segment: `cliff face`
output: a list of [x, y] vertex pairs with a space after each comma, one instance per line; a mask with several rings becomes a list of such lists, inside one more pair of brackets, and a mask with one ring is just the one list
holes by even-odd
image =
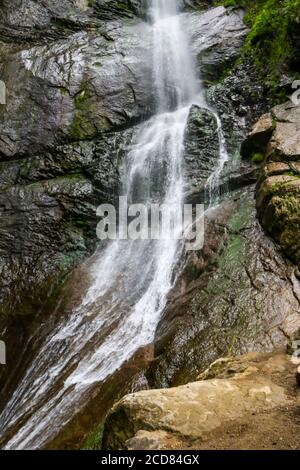
[[[0, 105], [0, 334], [7, 343], [8, 367], [1, 371], [2, 385], [1, 406], [24, 372], [23, 362], [16, 369], [13, 358], [26, 355], [25, 367], [62, 310], [54, 308], [61, 293], [71, 306], [74, 297], [79, 296], [84, 288], [88, 273], [83, 263], [96, 248], [96, 207], [102, 203], [114, 203], [119, 195], [122, 163], [130, 142], [144, 120], [154, 114], [153, 83], [151, 72], [151, 37], [145, 22], [146, 2], [135, 0], [119, 2], [115, 0], [4, 1], [0, 7], [0, 77], [7, 87], [7, 105]], [[256, 71], [248, 60], [236, 65], [249, 30], [244, 23], [242, 10], [219, 7], [201, 11], [208, 2], [186, 0], [185, 25], [190, 33], [194, 55], [206, 89], [208, 102], [220, 114], [230, 159], [220, 178], [220, 206], [207, 214], [204, 249], [187, 256], [157, 330], [153, 353], [131, 370], [127, 389], [180, 385], [196, 379], [200, 371], [220, 356], [245, 353], [251, 350], [269, 351], [286, 342], [300, 326], [300, 297], [299, 273], [294, 263], [299, 263], [297, 237], [298, 230], [298, 108], [283, 106], [274, 109], [243, 144], [247, 158], [240, 160], [240, 147], [251, 125], [268, 109], [265, 84], [258, 81]], [[217, 124], [213, 113], [195, 106], [191, 110], [185, 137], [186, 200], [202, 203], [205, 198], [205, 182], [218, 160]], [[76, 446], [80, 446], [86, 434], [100, 420], [93, 409], [90, 421], [86, 416], [78, 418], [88, 423], [89, 430], [76, 423]], [[289, 259], [284, 256], [279, 246], [266, 236], [256, 218], [254, 193], [258, 178], [257, 206], [262, 225], [283, 248]], [[267, 156], [262, 167], [251, 161], [254, 153]], [[73, 430], [69, 430], [68, 445], [74, 441]], [[64, 439], [55, 442], [55, 446], [65, 446]]]
[[[3, 314], [32, 314], [56, 277], [60, 278], [76, 263], [91, 253], [95, 246], [95, 207], [103, 202], [113, 202], [119, 191], [118, 163], [122, 156], [123, 147], [130, 136], [128, 129], [132, 122], [148, 112], [151, 106], [150, 74], [139, 39], [139, 21], [131, 9], [114, 10], [112, 4], [118, 2], [98, 2], [93, 10], [82, 11], [79, 4], [67, 0], [63, 6], [60, 2], [33, 2], [29, 7], [27, 2], [4, 2], [2, 13], [0, 74], [7, 87], [7, 106], [1, 106], [1, 139], [0, 148], [1, 170], [0, 182], [1, 194], [1, 275], [3, 290], [1, 305]], [[106, 19], [105, 11], [110, 11], [112, 15]]]
[[[153, 101], [151, 69], [151, 38], [143, 21], [137, 15], [143, 15], [143, 4], [139, 2], [125, 2], [101, 1], [93, 2], [93, 8], [86, 8], [85, 2], [66, 1], [62, 2], [5, 2], [1, 8], [1, 53], [0, 74], [7, 87], [7, 105], [1, 107], [0, 175], [1, 203], [1, 281], [3, 288], [0, 309], [5, 314], [32, 314], [55, 280], [59, 283], [66, 272], [95, 249], [95, 208], [103, 202], [114, 202], [119, 193], [119, 169], [126, 145], [130, 140], [136, 124], [153, 113]], [[192, 30], [195, 51], [206, 52], [213, 62], [223, 64], [225, 58], [219, 53], [230, 27], [234, 29], [231, 48], [232, 57], [237, 55], [245, 30], [240, 13], [225, 14], [225, 9], [219, 8], [213, 13], [200, 18], [196, 13], [187, 15], [187, 27]], [[217, 30], [219, 35], [213, 40]]]

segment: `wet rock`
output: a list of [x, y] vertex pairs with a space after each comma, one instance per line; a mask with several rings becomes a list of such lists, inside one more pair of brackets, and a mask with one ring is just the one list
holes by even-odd
[[141, 14], [145, 9], [138, 0], [125, 0], [122, 2], [115, 0], [46, 0], [42, 2], [38, 2], [31, 0], [3, 0], [1, 7], [1, 18], [0, 35], [3, 39], [18, 42], [26, 40], [32, 41], [37, 40], [45, 42], [46, 39], [56, 38], [68, 35], [71, 32], [86, 27], [104, 26], [107, 21], [111, 21], [122, 18], [126, 19], [133, 18], [136, 14]]
[[123, 27], [119, 24], [112, 27], [109, 38], [84, 31], [70, 35], [68, 39], [56, 41], [46, 46], [36, 46], [5, 56], [0, 67], [2, 78], [6, 84], [8, 97], [6, 106], [1, 108], [1, 132], [0, 155], [4, 159], [13, 158], [17, 155], [32, 152], [70, 140], [84, 140], [98, 137], [114, 127], [121, 126], [128, 127], [133, 120], [140, 118], [151, 104], [151, 75], [145, 59], [145, 49], [141, 50], [138, 29]]
[[[237, 188], [254, 181], [254, 174], [255, 170], [250, 164], [245, 172], [245, 167], [241, 167], [239, 161], [239, 147], [245, 137], [247, 127], [264, 107], [262, 87], [258, 82], [250, 64], [245, 63], [241, 66], [234, 66], [234, 58], [239, 54], [240, 48], [247, 33], [247, 29], [244, 24], [242, 11], [238, 9], [231, 10], [218, 7], [209, 10], [201, 14], [186, 15], [186, 26], [191, 32], [191, 41], [201, 76], [204, 80], [207, 89], [206, 94], [207, 101], [213, 110], [217, 110], [222, 124], [222, 130], [226, 141], [226, 145], [229, 156], [229, 161], [220, 176], [219, 189], [220, 193]], [[198, 196], [198, 202], [205, 199], [205, 189], [201, 181], [201, 175], [198, 175], [200, 185], [193, 181], [194, 187], [188, 199], [194, 201]], [[212, 148], [212, 167], [216, 167], [215, 143]], [[209, 174], [211, 169], [204, 169], [205, 174]], [[209, 147], [205, 151], [209, 154]]]
[[218, 82], [224, 75], [225, 70], [234, 64], [235, 60], [238, 56], [248, 30], [243, 21], [243, 10], [239, 9], [226, 9], [221, 6], [205, 11], [201, 16], [194, 14], [189, 21], [189, 29], [192, 34], [192, 43], [201, 71], [202, 77], [206, 85]]
[[[114, 203], [119, 191], [121, 163], [134, 130], [133, 125], [148, 113], [151, 106], [151, 77], [149, 61], [145, 60], [146, 50], [140, 46], [140, 28], [149, 29], [137, 18], [125, 26], [124, 17], [134, 17], [135, 2], [123, 2], [121, 9], [120, 2], [96, 1], [90, 9], [85, 1], [64, 0], [60, 2], [42, 2], [4, 1], [1, 10], [0, 74], [7, 87], [7, 104], [0, 107], [1, 124], [0, 129], [0, 249], [1, 253], [0, 272], [1, 296], [0, 312], [6, 314], [37, 314], [45, 298], [52, 293], [70, 269], [94, 250], [96, 242], [96, 207], [102, 203]], [[113, 16], [102, 21], [99, 14], [109, 8]]]
[[0, 181], [0, 250], [1, 254], [0, 271], [0, 281], [2, 288], [0, 311], [6, 313], [34, 314], [48, 291], [61, 281], [64, 274], [93, 251], [96, 243], [96, 207], [102, 203], [115, 203], [119, 193], [120, 175], [118, 164], [132, 135], [132, 131], [123, 131], [97, 141], [58, 146], [55, 151], [51, 150], [14, 161], [0, 163], [1, 172]]
[[256, 199], [259, 218], [266, 231], [278, 242], [285, 252], [295, 263], [299, 264], [300, 260], [299, 230], [300, 210], [299, 198], [300, 190], [300, 168], [299, 164], [300, 146], [299, 129], [300, 107], [287, 102], [272, 109], [269, 115], [263, 116], [254, 127], [244, 146], [247, 150], [244, 155], [250, 155], [254, 150], [262, 153], [264, 157], [257, 188], [257, 195]]
[[[247, 415], [266, 412], [289, 403], [289, 399], [283, 387], [276, 384], [271, 376], [270, 369], [274, 372], [274, 368], [267, 362], [263, 364], [246, 365], [244, 371], [230, 378], [218, 378], [195, 382], [175, 388], [159, 390], [149, 390], [125, 396], [114, 406], [105, 423], [103, 445], [104, 449], [123, 449], [129, 447], [141, 450], [146, 443], [147, 448], [164, 448], [167, 441], [172, 439], [177, 440], [177, 448], [197, 440], [198, 442], [213, 436], [215, 431]], [[285, 370], [286, 364], [282, 361], [281, 373]]]
[[94, 15], [103, 21], [108, 21], [117, 18], [123, 17], [127, 18], [131, 18], [135, 15], [140, 15], [142, 16], [146, 14], [146, 3], [142, 0], [126, 0], [122, 2], [115, 0], [93, 0], [91, 5], [94, 11]]
[[218, 164], [219, 154], [219, 149], [218, 126], [216, 118], [212, 112], [206, 109], [196, 106], [192, 106], [188, 119], [184, 142], [185, 151], [184, 156], [185, 179], [188, 185], [186, 189], [186, 195], [187, 199], [191, 199], [196, 194], [200, 194], [204, 192], [207, 179], [211, 175]]
[[[214, 112], [208, 109], [194, 105], [191, 108], [187, 123], [184, 142], [184, 166], [186, 186], [185, 189], [185, 197], [187, 202], [192, 203], [208, 202], [210, 196], [209, 191], [208, 179], [218, 167], [220, 156], [220, 138], [216, 116]], [[229, 162], [226, 162], [218, 180], [216, 182], [216, 189], [220, 196], [231, 191], [245, 187], [255, 183], [257, 179], [257, 170], [251, 162], [246, 162], [232, 159], [230, 154]]]
[[[1, 78], [5, 81], [9, 97], [7, 107], [1, 109], [1, 142], [0, 151], [5, 158], [34, 149], [43, 145], [52, 145], [67, 138], [76, 139], [90, 139], [116, 126], [127, 126], [135, 119], [140, 119], [150, 112], [153, 105], [153, 84], [151, 72], [151, 34], [147, 25], [136, 19], [133, 24], [127, 25], [122, 22], [122, 13], [134, 9], [132, 1], [127, 3], [132, 7], [118, 6], [116, 2], [109, 1], [95, 2], [94, 7], [97, 11], [109, 11], [118, 17], [113, 20], [105, 19], [105, 28], [101, 23], [92, 25], [77, 21], [77, 16], [90, 21], [92, 13], [75, 9], [73, 2], [66, 0], [67, 5], [65, 15], [71, 10], [78, 12], [74, 22], [64, 34], [60, 31], [55, 39], [43, 46], [36, 40], [28, 47], [23, 37], [24, 45], [16, 51], [13, 45], [3, 45], [3, 62], [0, 66]], [[209, 49], [213, 44], [215, 48], [222, 44], [243, 22], [237, 11], [227, 14], [224, 8], [220, 7], [203, 14], [186, 14], [187, 28], [192, 31], [192, 40], [195, 51], [204, 50], [209, 56]], [[52, 32], [52, 17], [56, 18], [59, 8], [58, 3], [51, 4], [47, 2], [40, 6], [32, 2], [32, 9], [36, 8], [28, 24], [23, 16], [24, 1], [17, 9], [7, 5], [5, 10], [7, 25], [23, 23], [28, 30], [42, 23], [43, 27]], [[145, 39], [141, 48], [140, 38], [141, 34]], [[237, 43], [236, 50], [241, 46]]]
[[228, 151], [232, 157], [233, 161], [240, 158], [240, 146], [247, 136], [247, 131], [260, 116], [267, 107], [263, 85], [258, 80], [251, 64], [246, 61], [243, 65], [235, 65], [225, 79], [216, 84], [209, 87], [207, 93], [207, 100], [212, 107], [217, 110], [221, 119], [224, 134]]
[[231, 354], [235, 355], [255, 350], [262, 351], [270, 351], [279, 345], [286, 346], [286, 337], [291, 337], [300, 325], [300, 305], [296, 294], [300, 284], [294, 274], [294, 266], [284, 258], [274, 243], [266, 237], [256, 219], [254, 195], [246, 191], [236, 195], [231, 201], [224, 202], [207, 214], [204, 247], [198, 252], [192, 252], [187, 255], [185, 267], [170, 295], [168, 304], [156, 332], [155, 347], [155, 359], [146, 371], [149, 384], [154, 388], [178, 385], [194, 380], [198, 375], [198, 371], [206, 367], [217, 358]]
[[[95, 207], [103, 202], [113, 202], [119, 186], [120, 172], [119, 167], [135, 124], [153, 113], [154, 108], [151, 66], [151, 29], [142, 19], [145, 15], [145, 2], [136, 1], [96, 0], [90, 3], [83, 0], [28, 2], [12, 0], [2, 2], [0, 34], [1, 44], [0, 74], [7, 86], [7, 106], [0, 106], [0, 168], [0, 198], [1, 208], [0, 246], [1, 252], [0, 281], [3, 287], [1, 311], [8, 313], [34, 313], [54, 278], [58, 284], [66, 272], [91, 253], [96, 242], [95, 225]], [[205, 50], [204, 36], [209, 35], [208, 47], [213, 55], [232, 28], [237, 36], [242, 35], [237, 26], [242, 23], [240, 14], [217, 8], [208, 15], [197, 12], [183, 14], [188, 28], [192, 31], [195, 53]], [[195, 145], [189, 146], [191, 162], [189, 173], [196, 191], [203, 191], [203, 178], [200, 173], [207, 164], [208, 150], [202, 148], [203, 160], [199, 159]], [[195, 117], [191, 131], [200, 146], [202, 138]], [[194, 178], [193, 171], [198, 171], [199, 182]], [[211, 115], [210, 120], [215, 134], [215, 124]], [[141, 47], [141, 34], [144, 39]]]

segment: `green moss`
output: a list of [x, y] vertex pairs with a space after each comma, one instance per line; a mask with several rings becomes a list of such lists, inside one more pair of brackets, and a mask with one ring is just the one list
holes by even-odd
[[248, 198], [243, 198], [238, 211], [230, 218], [228, 225], [229, 235], [224, 245], [220, 247], [217, 274], [209, 283], [206, 290], [207, 290], [208, 295], [212, 296], [224, 291], [229, 288], [236, 273], [245, 262], [246, 250], [246, 242], [241, 232], [249, 225], [249, 221], [253, 213], [253, 202]]
[[300, 259], [300, 246], [299, 237], [300, 215], [300, 199], [296, 190], [295, 189], [290, 191], [286, 188], [283, 189], [286, 191], [282, 194], [277, 194], [272, 197], [264, 212], [263, 223], [266, 229], [281, 246], [285, 252], [294, 262], [299, 263]]
[[242, 264], [244, 259], [245, 249], [245, 240], [240, 236], [236, 235], [230, 237], [228, 243], [224, 252], [220, 260], [219, 266], [221, 270], [225, 270], [230, 269]]
[[252, 155], [251, 159], [253, 163], [261, 163], [264, 159], [265, 157], [263, 153], [256, 153]]
[[[226, 244], [220, 251], [219, 264], [217, 274], [209, 282], [206, 288], [207, 295], [211, 297], [215, 296], [229, 289], [232, 284], [231, 274], [233, 276], [243, 264], [245, 260], [246, 246], [245, 240], [239, 235], [231, 235], [228, 239]], [[222, 305], [220, 304], [218, 309], [222, 309]]]
[[270, 193], [274, 195], [278, 194], [279, 193], [284, 193], [285, 198], [288, 195], [289, 191], [289, 187], [290, 183], [295, 181], [298, 180], [299, 180], [299, 176], [292, 173], [294, 172], [290, 171], [288, 176], [290, 176], [291, 177], [287, 180], [289, 181], [278, 182], [273, 184], [270, 189]]
[[83, 139], [93, 137], [95, 133], [95, 128], [93, 125], [89, 116], [90, 108], [90, 101], [88, 92], [84, 88], [75, 96], [74, 101], [75, 109], [73, 119], [71, 126], [71, 136], [77, 139]]
[[300, 211], [300, 201], [298, 196], [293, 193], [289, 193], [281, 197], [274, 197], [272, 200], [272, 204], [277, 210], [278, 215], [279, 219], [278, 223], [279, 222], [284, 220], [284, 222], [294, 220], [296, 216], [298, 220]]
[[277, 120], [276, 122], [275, 118], [272, 118], [272, 127], [271, 128], [273, 132], [276, 130], [277, 124]]
[[275, 90], [278, 84], [278, 80], [284, 71], [290, 70], [297, 77], [300, 72], [300, 55], [298, 46], [300, 38], [300, 29], [299, 25], [300, 13], [300, 0], [225, 0], [221, 1], [217, 0], [214, 4], [228, 6], [241, 7], [245, 9], [245, 14], [244, 21], [250, 29], [242, 53], [243, 58], [248, 57], [252, 58], [262, 79], [266, 80], [271, 90]]
[[78, 139], [84, 139], [86, 134], [84, 130], [85, 126], [85, 121], [80, 114], [75, 111], [71, 127], [71, 136]]
[[106, 131], [108, 131], [111, 127], [111, 123], [105, 114], [106, 113], [101, 114], [101, 105], [95, 96], [94, 92], [90, 90], [88, 82], [83, 81], [81, 85], [81, 89], [74, 98], [74, 113], [70, 131], [71, 137], [77, 140], [88, 140], [92, 139]]
[[253, 205], [252, 200], [244, 198], [243, 203], [239, 209], [231, 218], [228, 224], [228, 227], [231, 233], [236, 233], [244, 229], [249, 225], [249, 221], [253, 212]]
[[101, 445], [103, 436], [104, 425], [104, 421], [103, 421], [88, 435], [83, 445], [82, 450], [96, 450], [101, 449]]

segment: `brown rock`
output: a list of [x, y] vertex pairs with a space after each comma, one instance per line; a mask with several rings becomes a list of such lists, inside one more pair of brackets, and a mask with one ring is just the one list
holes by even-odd
[[[205, 439], [213, 431], [246, 415], [270, 410], [289, 403], [287, 396], [283, 388], [272, 381], [271, 377], [266, 373], [258, 373], [258, 367], [253, 366], [247, 368], [244, 372], [236, 375], [231, 379], [215, 379], [190, 383], [183, 386], [167, 389], [144, 391], [125, 396], [122, 400], [115, 405], [106, 421], [103, 444], [105, 449], [123, 449], [128, 446], [135, 449], [148, 448], [155, 448], [162, 447], [161, 439], [169, 436], [164, 433], [170, 433], [180, 439], [185, 440]], [[138, 434], [142, 431], [156, 432], [152, 434]]]
[[[269, 160], [273, 160], [277, 161], [279, 160], [288, 161], [298, 159], [300, 158], [300, 123], [284, 123], [280, 122], [276, 124], [276, 128], [270, 141], [267, 150], [267, 156]], [[300, 112], [299, 114], [299, 120], [300, 118]]]
[[244, 158], [248, 158], [257, 153], [265, 153], [269, 141], [272, 135], [274, 128], [273, 122], [271, 114], [264, 114], [260, 119], [254, 126], [251, 131], [247, 138], [243, 143], [241, 147], [241, 154]]
[[286, 103], [279, 105], [272, 109], [271, 114], [275, 127], [272, 137], [268, 145], [267, 154], [269, 160], [282, 161], [298, 160], [300, 156], [300, 106], [296, 106], [287, 101]]
[[260, 221], [265, 229], [281, 246], [287, 255], [296, 263], [300, 264], [300, 245], [299, 241], [300, 217], [300, 106], [295, 106], [290, 101], [272, 109], [271, 113], [263, 116], [253, 128], [250, 134], [244, 143], [243, 148], [254, 151], [266, 154], [266, 162], [261, 171], [257, 186], [256, 203]]
[[[280, 162], [269, 162], [263, 167], [262, 172], [263, 176], [266, 178], [270, 176], [274, 176], [283, 174], [291, 171], [291, 167], [288, 163]], [[300, 163], [296, 162], [292, 162], [295, 164], [295, 168], [299, 169], [300, 171]]]

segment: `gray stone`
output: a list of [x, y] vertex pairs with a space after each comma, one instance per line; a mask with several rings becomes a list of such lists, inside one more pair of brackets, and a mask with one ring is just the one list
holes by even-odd
[[230, 378], [218, 378], [195, 382], [185, 385], [168, 389], [144, 391], [125, 396], [114, 406], [107, 418], [104, 429], [103, 448], [107, 450], [118, 450], [127, 448], [144, 449], [144, 445], [149, 449], [165, 449], [167, 444], [172, 444], [170, 449], [189, 448], [194, 443], [213, 438], [213, 433], [220, 430], [222, 432], [226, 426], [252, 414], [264, 413], [290, 403], [287, 390], [275, 383], [270, 373], [270, 366], [273, 365], [273, 369], [279, 365], [281, 373], [289, 369], [284, 358], [279, 358], [281, 362], [276, 358], [261, 364], [253, 362], [250, 366], [245, 365], [244, 372], [238, 373]]
[[202, 77], [206, 84], [216, 83], [223, 77], [226, 69], [233, 66], [235, 61], [239, 55], [240, 49], [243, 43], [248, 30], [243, 21], [243, 10], [239, 9], [229, 10], [220, 5], [220, 7], [209, 9], [200, 15], [195, 13], [187, 17], [189, 30], [192, 36], [192, 46], [199, 65], [201, 70]]
[[184, 143], [185, 148], [184, 157], [185, 180], [187, 181], [186, 196], [187, 199], [195, 198], [195, 194], [203, 194], [207, 178], [211, 175], [218, 164], [219, 154], [219, 148], [218, 127], [216, 119], [213, 113], [206, 109], [193, 106], [190, 111], [187, 124]]

